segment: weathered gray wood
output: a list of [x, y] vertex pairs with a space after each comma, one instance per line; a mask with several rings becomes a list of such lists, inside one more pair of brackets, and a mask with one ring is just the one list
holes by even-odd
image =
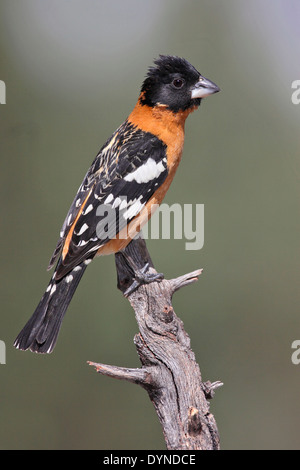
[[[190, 339], [184, 328], [183, 322], [177, 317], [172, 306], [172, 294], [182, 287], [198, 280], [202, 270], [198, 270], [172, 280], [164, 279], [158, 282], [142, 285], [128, 295], [128, 299], [134, 310], [139, 329], [139, 333], [135, 336], [134, 340], [142, 365], [141, 369], [131, 369], [94, 363], [90, 362], [99, 373], [138, 384], [146, 389], [158, 415], [162, 427], [167, 449], [172, 450], [216, 450], [220, 447], [218, 430], [214, 417], [210, 411], [208, 400], [213, 397], [215, 389], [223, 384], [219, 382], [202, 382], [201, 373], [193, 352], [190, 347]], [[156, 273], [145, 243], [141, 237], [132, 241], [125, 250], [132, 259], [140, 269], [148, 262], [150, 266], [150, 271]], [[133, 274], [121, 253], [117, 253], [115, 258], [118, 277], [118, 288], [124, 293], [133, 282]]]

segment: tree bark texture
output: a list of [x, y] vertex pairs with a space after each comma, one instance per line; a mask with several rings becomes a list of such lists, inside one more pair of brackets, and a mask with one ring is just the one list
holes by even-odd
[[[172, 450], [218, 450], [221, 446], [216, 422], [210, 410], [209, 401], [213, 396], [215, 389], [223, 384], [219, 382], [202, 382], [201, 372], [190, 346], [190, 339], [184, 328], [183, 322], [177, 317], [172, 306], [172, 295], [179, 289], [198, 280], [202, 270], [198, 270], [171, 280], [163, 280], [141, 285], [127, 297], [134, 310], [139, 329], [139, 333], [135, 336], [134, 340], [142, 367], [133, 369], [89, 362], [100, 373], [114, 378], [123, 379], [140, 385], [147, 391], [156, 411], [162, 427], [167, 449]], [[156, 273], [144, 240], [137, 237], [126, 247], [127, 253], [139, 268], [143, 268], [145, 264], [149, 262], [149, 271]], [[124, 294], [133, 281], [134, 274], [121, 253], [117, 253], [115, 257], [118, 279], [118, 287]]]

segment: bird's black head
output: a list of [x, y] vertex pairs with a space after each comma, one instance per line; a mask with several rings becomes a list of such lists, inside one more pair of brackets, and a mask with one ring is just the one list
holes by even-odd
[[169, 56], [161, 55], [154, 61], [155, 67], [150, 67], [141, 89], [141, 94], [140, 103], [152, 107], [159, 105], [164, 105], [173, 112], [176, 112], [199, 106], [202, 98], [211, 94], [219, 91], [219, 88], [212, 82], [204, 77], [185, 59], [175, 56]]

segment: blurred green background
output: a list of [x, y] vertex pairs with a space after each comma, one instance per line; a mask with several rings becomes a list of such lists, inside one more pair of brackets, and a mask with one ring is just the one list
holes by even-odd
[[291, 363], [292, 342], [300, 337], [299, 310], [299, 204], [300, 148], [299, 135], [300, 107], [291, 103], [291, 82], [300, 78], [300, 5], [298, 0], [201, 0], [102, 1], [96, 0], [0, 0], [0, 79], [6, 83], [6, 104], [0, 106], [1, 158], [1, 197], [2, 205], [1, 318], [0, 339], [6, 342], [6, 365], [0, 365], [0, 449], [165, 449], [159, 421], [145, 391], [137, 386], [100, 376], [86, 364], [87, 360], [131, 367], [140, 367], [133, 340], [137, 327], [132, 309], [116, 288], [114, 257], [99, 258], [90, 266], [80, 284], [65, 318], [55, 351], [50, 357], [17, 351], [12, 346], [14, 338], [33, 312], [48, 282], [47, 264], [54, 248], [63, 219], [86, 171], [100, 147], [133, 108], [147, 69], [159, 53], [183, 56], [205, 75], [221, 87], [221, 93], [204, 100], [199, 110], [188, 118], [183, 160], [165, 202], [198, 203], [205, 205], [205, 244], [201, 251], [185, 251], [185, 240], [149, 240], [147, 244], [157, 269], [170, 279], [203, 266], [204, 272], [198, 283], [182, 290], [173, 298], [175, 310], [184, 323], [204, 379], [224, 382], [210, 405], [217, 422], [223, 449], [300, 449], [300, 408], [299, 403], [300, 367]]

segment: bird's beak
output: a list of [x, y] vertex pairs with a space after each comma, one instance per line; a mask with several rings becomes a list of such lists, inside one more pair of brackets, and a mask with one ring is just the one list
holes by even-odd
[[220, 88], [214, 83], [208, 79], [202, 76], [200, 76], [199, 81], [195, 84], [191, 90], [191, 97], [192, 99], [197, 98], [203, 98], [220, 91]]

